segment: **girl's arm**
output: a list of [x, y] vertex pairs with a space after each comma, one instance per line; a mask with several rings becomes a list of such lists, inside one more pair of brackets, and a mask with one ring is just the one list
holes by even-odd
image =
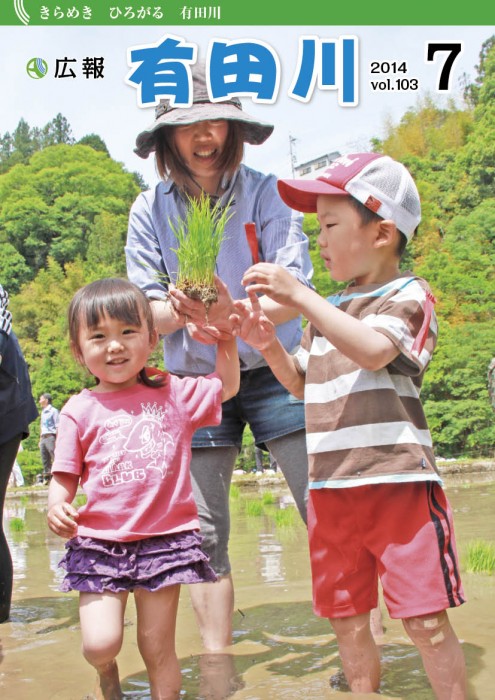
[[223, 386], [222, 395], [222, 403], [233, 397], [238, 393], [240, 385], [240, 366], [236, 341], [233, 337], [227, 340], [219, 340], [217, 344], [216, 365], [216, 372], [220, 377]]
[[303, 399], [305, 378], [298, 370], [293, 357], [285, 349], [276, 336], [275, 324], [268, 317], [265, 313], [260, 300], [252, 289], [248, 288], [247, 292], [249, 297], [251, 310], [242, 303], [236, 303], [237, 313], [231, 317], [235, 329], [234, 332], [246, 342], [260, 351], [278, 380], [284, 385], [287, 390], [297, 398]]
[[49, 486], [48, 503], [48, 515], [47, 513], [48, 524], [51, 530], [60, 537], [69, 538], [73, 537], [77, 532], [77, 520], [79, 517], [79, 513], [71, 504], [76, 494], [79, 481], [79, 476], [61, 472], [57, 472], [52, 475]]

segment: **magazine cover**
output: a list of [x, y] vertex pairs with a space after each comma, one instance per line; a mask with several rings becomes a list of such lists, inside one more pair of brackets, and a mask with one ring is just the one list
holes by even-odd
[[[471, 6], [449, 12], [421, 1], [408, 16], [404, 7], [267, 6], [257, 0], [244, 7], [161, 3], [7, 0], [0, 9], [2, 86], [0, 116], [0, 339], [14, 332], [24, 356], [37, 411], [21, 429], [24, 448], [15, 461], [25, 485], [9, 480], [11, 457], [0, 457], [6, 494], [0, 552], [0, 689], [3, 698], [53, 700], [166, 698], [254, 700], [347, 697], [352, 684], [342, 663], [336, 632], [327, 619], [314, 614], [310, 550], [299, 502], [252, 420], [242, 417], [230, 494], [230, 573], [219, 575], [235, 587], [229, 644], [203, 644], [208, 637], [191, 586], [184, 585], [171, 607], [178, 606], [174, 644], [149, 643], [154, 621], [174, 637], [173, 612], [164, 604], [151, 614], [134, 586], [116, 589], [113, 617], [103, 608], [85, 612], [85, 593], [63, 590], [67, 534], [60, 536], [47, 523], [51, 461], [43, 445], [47, 404], [60, 411], [70, 398], [94, 384], [94, 377], [74, 358], [68, 338], [67, 308], [77, 289], [102, 278], [145, 279], [190, 334], [196, 306], [175, 306], [161, 247], [147, 237], [149, 220], [169, 221], [178, 248], [180, 224], [192, 231], [191, 220], [174, 219], [158, 199], [172, 195], [180, 176], [156, 156], [160, 123], [188, 126], [188, 110], [208, 109], [208, 124], [241, 119], [246, 183], [267, 175], [275, 194], [278, 180], [310, 182], [356, 161], [356, 154], [384, 154], [404, 164], [415, 180], [421, 201], [421, 223], [401, 259], [401, 269], [428, 280], [439, 326], [438, 343], [421, 391], [438, 476], [454, 512], [457, 544], [447, 545], [454, 562], [445, 576], [462, 576], [463, 595], [449, 594], [449, 616], [467, 671], [458, 698], [491, 698], [495, 638], [486, 621], [493, 617], [495, 555], [493, 525], [495, 424], [487, 379], [495, 349], [494, 311], [495, 149], [495, 16], [492, 9]], [[421, 654], [380, 589], [370, 632], [382, 661], [379, 691], [384, 698], [440, 698]], [[138, 493], [153, 473], [165, 474], [149, 462], [168, 442], [157, 442], [155, 430], [163, 414], [149, 403], [145, 411], [146, 437], [138, 457], [149, 460], [145, 471], [130, 467], [121, 454], [129, 449], [130, 429], [123, 420], [105, 424], [104, 445], [126, 438], [126, 449], [110, 458], [102, 483], [122, 489], [133, 480]], [[312, 273], [301, 266], [307, 283], [327, 299], [344, 288], [320, 255], [319, 221], [310, 207], [301, 225]], [[178, 326], [158, 328], [161, 337], [151, 355], [151, 366], [178, 374], [208, 375], [205, 350], [194, 356], [187, 341], [162, 350]], [[282, 263], [258, 229], [281, 205], [274, 199], [264, 214], [243, 220], [244, 252], [232, 256], [227, 264], [237, 271], [245, 251], [256, 261]], [[215, 205], [230, 188], [224, 177], [209, 193], [201, 173], [218, 155], [207, 146], [195, 149], [192, 157], [203, 162], [183, 201], [208, 193]], [[432, 615], [425, 626], [435, 648], [451, 633], [443, 617]], [[87, 504], [87, 493], [79, 487], [61, 509], [76, 522]], [[193, 74], [198, 63], [204, 70], [204, 100], [195, 100]], [[0, 449], [12, 406], [1, 397]], [[142, 225], [145, 256], [131, 233], [137, 221]], [[209, 622], [213, 639], [223, 623], [221, 612]], [[159, 189], [172, 171], [178, 176], [173, 188]], [[227, 223], [234, 198], [219, 208]], [[269, 422], [280, 408], [275, 406], [261, 420]], [[216, 316], [206, 304], [205, 325]], [[241, 370], [252, 367], [241, 353]], [[414, 559], [420, 579], [423, 561]], [[362, 697], [376, 696], [365, 685]], [[445, 690], [452, 677], [438, 681]], [[205, 347], [220, 341], [202, 338]]]

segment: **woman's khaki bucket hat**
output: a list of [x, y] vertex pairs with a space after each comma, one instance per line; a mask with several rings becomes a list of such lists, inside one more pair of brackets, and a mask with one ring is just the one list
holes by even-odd
[[255, 145], [262, 144], [270, 135], [274, 129], [273, 125], [262, 122], [243, 111], [240, 100], [236, 97], [231, 97], [228, 101], [212, 103], [209, 97], [207, 88], [205, 67], [204, 63], [197, 63], [192, 67], [193, 89], [193, 104], [189, 107], [175, 107], [171, 105], [169, 99], [162, 99], [155, 109], [155, 121], [137, 136], [134, 152], [142, 158], [147, 158], [151, 152], [155, 150], [157, 131], [162, 128], [171, 126], [186, 125], [202, 121], [224, 119], [238, 122], [242, 128], [242, 137], [245, 142]]

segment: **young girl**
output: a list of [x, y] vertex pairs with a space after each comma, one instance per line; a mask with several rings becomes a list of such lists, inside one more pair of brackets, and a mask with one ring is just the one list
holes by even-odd
[[[189, 469], [192, 435], [196, 428], [221, 422], [221, 403], [236, 394], [239, 384], [239, 363], [235, 340], [218, 341], [215, 372], [207, 376], [179, 378], [165, 373], [151, 380], [145, 366], [157, 340], [149, 302], [137, 287], [123, 279], [102, 279], [78, 290], [69, 307], [69, 333], [73, 355], [96, 378], [96, 386], [70, 398], [61, 413], [52, 478], [49, 489], [48, 525], [58, 536], [69, 538], [61, 565], [67, 570], [62, 590], [80, 590], [80, 615], [83, 655], [98, 671], [96, 698], [103, 700], [121, 698], [116, 657], [122, 645], [124, 614], [129, 591], [135, 592], [138, 646], [148, 671], [152, 699], [170, 700], [179, 696], [181, 676], [175, 649], [175, 627], [180, 584], [214, 581], [216, 577], [200, 547], [199, 522], [191, 488]], [[78, 510], [71, 505], [80, 483], [88, 501]]]

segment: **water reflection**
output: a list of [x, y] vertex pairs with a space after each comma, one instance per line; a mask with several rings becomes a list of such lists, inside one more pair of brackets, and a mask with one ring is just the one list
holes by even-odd
[[[257, 498], [257, 504], [248, 505], [242, 495], [233, 503], [232, 556], [236, 590], [234, 645], [223, 654], [203, 654], [186, 588], [181, 594], [177, 639], [183, 677], [182, 697], [191, 700], [254, 700], [310, 698], [315, 699], [349, 697], [341, 669], [336, 644], [328, 623], [312, 614], [306, 531], [294, 508], [277, 498]], [[77, 594], [61, 594], [58, 589], [63, 572], [56, 566], [63, 553], [63, 542], [46, 529], [45, 499], [25, 498], [6, 502], [5, 526], [14, 562], [14, 596], [11, 621], [0, 626], [0, 695], [11, 700], [83, 700], [93, 685], [93, 673], [80, 654]], [[491, 671], [495, 663], [495, 577], [463, 574], [468, 604], [450, 614], [454, 627], [464, 642], [470, 685], [469, 700], [486, 700], [493, 697]], [[383, 673], [380, 698], [433, 699], [416, 649], [409, 642], [399, 622], [384, 617], [385, 633], [382, 649]], [[453, 482], [447, 489], [454, 511], [461, 564], [468, 541], [475, 539], [495, 540], [494, 522], [495, 482], [469, 484]], [[126, 615], [125, 643], [119, 659], [125, 699], [149, 699], [149, 687], [135, 639], [135, 610], [131, 598]]]
[[285, 573], [282, 564], [282, 556], [283, 547], [273, 534], [269, 533], [259, 533], [259, 549], [261, 561], [261, 567], [260, 572], [263, 579], [266, 583], [271, 583], [284, 581], [285, 577]]

